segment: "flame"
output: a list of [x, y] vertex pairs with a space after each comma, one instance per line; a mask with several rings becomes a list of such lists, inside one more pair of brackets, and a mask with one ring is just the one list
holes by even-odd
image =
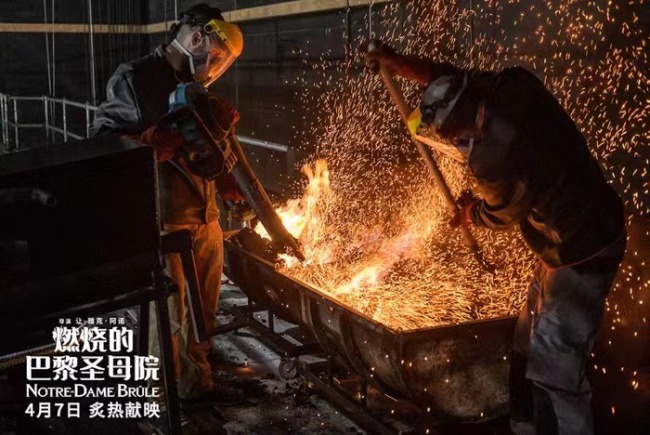
[[[326, 160], [321, 159], [302, 167], [307, 180], [303, 196], [289, 201], [276, 210], [289, 232], [300, 241], [307, 261], [301, 264], [291, 256], [281, 255], [284, 262], [283, 271], [296, 277], [387, 324], [405, 329], [421, 325], [433, 325], [450, 316], [457, 321], [468, 320], [495, 312], [502, 315], [516, 309], [520, 301], [520, 296], [511, 297], [511, 292], [521, 293], [525, 287], [520, 279], [511, 279], [522, 270], [505, 274], [490, 284], [478, 271], [473, 259], [461, 244], [460, 238], [447, 224], [448, 217], [438, 195], [432, 193], [430, 183], [421, 184], [419, 176], [413, 179], [420, 185], [398, 202], [399, 207], [386, 203], [387, 213], [380, 219], [367, 207], [364, 213], [357, 213], [378, 200], [374, 197], [353, 198], [347, 193], [349, 189], [342, 185], [333, 186]], [[491, 303], [482, 305], [482, 312], [471, 307], [479, 298], [475, 289], [482, 286], [496, 292], [499, 285], [500, 296], [490, 295]], [[258, 225], [254, 231], [269, 238], [263, 227]], [[530, 258], [522, 254], [521, 259]]]
[[[317, 160], [313, 166], [307, 164], [303, 168], [303, 172], [309, 180], [302, 198], [289, 200], [286, 204], [276, 210], [288, 232], [301, 242], [303, 253], [307, 259], [307, 264], [313, 263], [324, 264], [332, 262], [335, 257], [335, 248], [328, 243], [327, 230], [325, 223], [323, 206], [329, 203], [332, 194], [326, 160]], [[299, 262], [292, 256], [284, 254], [280, 256], [288, 267], [296, 266]], [[259, 222], [254, 230], [264, 238], [269, 238], [268, 233]]]

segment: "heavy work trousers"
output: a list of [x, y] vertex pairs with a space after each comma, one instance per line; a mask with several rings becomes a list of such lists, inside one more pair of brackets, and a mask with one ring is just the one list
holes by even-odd
[[593, 421], [591, 407], [591, 389], [585, 377], [586, 364], [603, 317], [606, 298], [624, 254], [626, 237], [624, 233], [619, 239], [602, 251], [585, 261], [572, 266], [555, 269], [540, 264], [529, 287], [527, 298], [516, 325], [514, 348], [510, 371], [511, 427], [516, 434], [548, 434], [577, 435], [593, 433]]
[[[178, 287], [178, 292], [171, 296], [168, 301], [171, 327], [174, 361], [179, 397], [183, 399], [192, 399], [212, 390], [214, 386], [211, 371], [211, 366], [207, 358], [212, 349], [211, 340], [195, 343], [193, 330], [189, 317], [187, 298], [188, 296], [187, 286], [179, 254], [168, 254], [166, 258], [166, 272]], [[198, 281], [203, 307], [203, 314], [208, 334], [211, 337], [217, 309], [223, 264], [223, 235], [218, 220], [204, 225], [200, 224], [165, 224], [165, 230], [170, 232], [186, 229], [191, 230], [193, 237], [193, 245]], [[157, 339], [152, 341], [152, 354], [158, 354]], [[155, 315], [151, 319], [155, 323]], [[155, 332], [155, 327], [149, 329]]]

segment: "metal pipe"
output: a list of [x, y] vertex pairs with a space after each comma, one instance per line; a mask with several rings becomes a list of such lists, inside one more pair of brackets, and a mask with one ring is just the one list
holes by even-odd
[[288, 146], [253, 138], [245, 136], [238, 135], [237, 137], [240, 142], [246, 144], [268, 149], [276, 151], [284, 152], [288, 152], [289, 147]]
[[[78, 108], [85, 109], [87, 104], [90, 110], [97, 110], [97, 106], [92, 105], [87, 103], [82, 103], [70, 100], [63, 98], [48, 98], [51, 102], [58, 103], [62, 103], [65, 99], [65, 104], [69, 106], [77, 107]], [[17, 98], [26, 100], [33, 99], [39, 99], [39, 97], [17, 97]]]
[[[77, 140], [82, 140], [85, 138], [84, 137], [68, 131], [67, 134], [68, 137]], [[64, 134], [64, 130], [60, 128], [53, 126], [49, 126], [49, 130], [57, 133]], [[22, 124], [21, 127], [23, 127]]]
[[[17, 127], [21, 129], [24, 128], [38, 128], [42, 129], [44, 128], [44, 124], [34, 123], [30, 123], [32, 124], [18, 124]], [[14, 125], [12, 122], [12, 126]]]
[[[47, 70], [48, 82], [48, 95], [51, 95], [52, 91], [52, 81], [51, 72], [50, 57], [49, 34], [45, 33], [46, 57]], [[47, 0], [43, 0], [44, 24], [47, 24]]]
[[7, 121], [6, 116], [4, 109], [4, 98], [5, 98], [4, 94], [0, 93], [0, 120], [2, 123], [2, 127], [1, 125], [2, 131], [2, 142], [3, 146], [6, 144], [5, 127]]
[[17, 104], [17, 100], [13, 98], [14, 121], [14, 129], [15, 145], [15, 149], [19, 148], [18, 127], [18, 117]]
[[237, 157], [237, 161], [234, 165], [231, 172], [235, 179], [246, 201], [255, 212], [258, 218], [267, 231], [274, 243], [285, 248], [289, 254], [291, 254], [301, 261], [305, 261], [305, 258], [296, 239], [289, 233], [275, 210], [267, 193], [248, 162], [244, 153], [238, 140], [232, 138], [230, 142], [234, 152]]
[[7, 95], [3, 95], [2, 101], [1, 101], [3, 113], [4, 120], [3, 129], [3, 137], [5, 148], [8, 147], [9, 141], [9, 125], [8, 127], [9, 121], [8, 108], [7, 99]]
[[49, 118], [48, 101], [46, 96], [42, 97], [44, 112], [44, 128], [46, 140], [49, 140]]
[[95, 67], [94, 44], [93, 22], [92, 9], [92, 0], [87, 0], [88, 8], [89, 34], [90, 65], [91, 79], [91, 100], [93, 104], [96, 104], [96, 86]]
[[41, 101], [42, 97], [34, 96], [11, 96], [12, 101], [13, 100], [24, 101]]
[[68, 137], [67, 126], [66, 102], [65, 98], [64, 97], [62, 100], [62, 110], [63, 126], [63, 130], [64, 142], [67, 142]]
[[10, 140], [9, 121], [9, 97], [5, 95], [4, 105], [5, 109], [5, 113], [7, 121], [7, 125], [5, 127], [6, 131], [7, 147], [9, 147]]
[[[55, 39], [56, 35], [53, 28], [52, 32], [51, 45], [51, 53], [52, 75], [52, 86], [51, 95], [53, 98], [56, 94], [56, 60]], [[53, 26], [55, 22], [55, 0], [51, 0], [51, 20]], [[52, 103], [51, 109], [52, 119], [52, 124], [56, 124], [56, 112], [55, 107]]]
[[86, 138], [89, 138], [90, 136], [90, 119], [89, 115], [90, 111], [89, 104], [87, 101], [85, 104], [85, 111], [86, 131]]

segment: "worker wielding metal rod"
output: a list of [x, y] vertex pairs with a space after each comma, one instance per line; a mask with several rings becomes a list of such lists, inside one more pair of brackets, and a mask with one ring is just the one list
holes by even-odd
[[228, 103], [211, 94], [198, 82], [179, 84], [169, 97], [170, 111], [164, 122], [174, 125], [181, 130], [187, 144], [181, 151], [184, 155], [190, 171], [207, 180], [211, 180], [226, 174], [231, 174], [241, 193], [276, 245], [302, 262], [306, 260], [298, 242], [287, 230], [273, 206], [272, 202], [248, 161], [235, 134], [234, 124], [238, 116]]
[[[446, 203], [450, 212], [454, 214], [458, 212], [458, 208], [455, 199], [440, 170], [429, 148], [423, 143], [411, 135], [414, 143], [418, 151], [428, 168], [435, 182], [441, 190], [445, 198]], [[408, 129], [408, 121], [412, 110], [408, 105], [399, 86], [390, 72], [383, 67], [379, 67], [379, 73], [383, 81], [405, 124]], [[461, 220], [460, 228], [464, 239], [467, 246], [471, 251], [478, 263], [488, 272], [494, 273], [495, 267], [486, 261], [480, 248], [467, 223]], [[375, 49], [376, 45], [371, 42], [368, 46], [368, 51]]]

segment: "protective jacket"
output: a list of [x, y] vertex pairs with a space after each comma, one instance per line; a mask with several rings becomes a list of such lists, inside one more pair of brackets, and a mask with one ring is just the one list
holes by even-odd
[[[109, 80], [107, 87], [107, 100], [101, 104], [97, 111], [90, 135], [118, 132], [127, 135], [137, 135], [154, 126], [168, 111], [168, 97], [180, 82], [171, 66], [163, 56], [161, 46], [155, 52], [137, 60], [121, 64]], [[162, 222], [166, 224], [205, 224], [219, 219], [219, 212], [216, 202], [216, 187], [214, 181], [208, 181], [195, 175], [189, 170], [178, 152], [172, 159], [159, 163], [159, 185]]]
[[596, 254], [615, 241], [624, 232], [624, 211], [621, 199], [608, 184], [598, 164], [590, 152], [583, 136], [556, 99], [534, 75], [522, 68], [514, 67], [495, 73], [487, 72], [473, 73], [464, 98], [473, 98], [483, 103], [484, 117], [468, 162], [484, 199], [471, 208], [470, 217], [474, 224], [500, 230], [518, 224], [528, 245], [548, 266], [557, 267], [578, 262]]

